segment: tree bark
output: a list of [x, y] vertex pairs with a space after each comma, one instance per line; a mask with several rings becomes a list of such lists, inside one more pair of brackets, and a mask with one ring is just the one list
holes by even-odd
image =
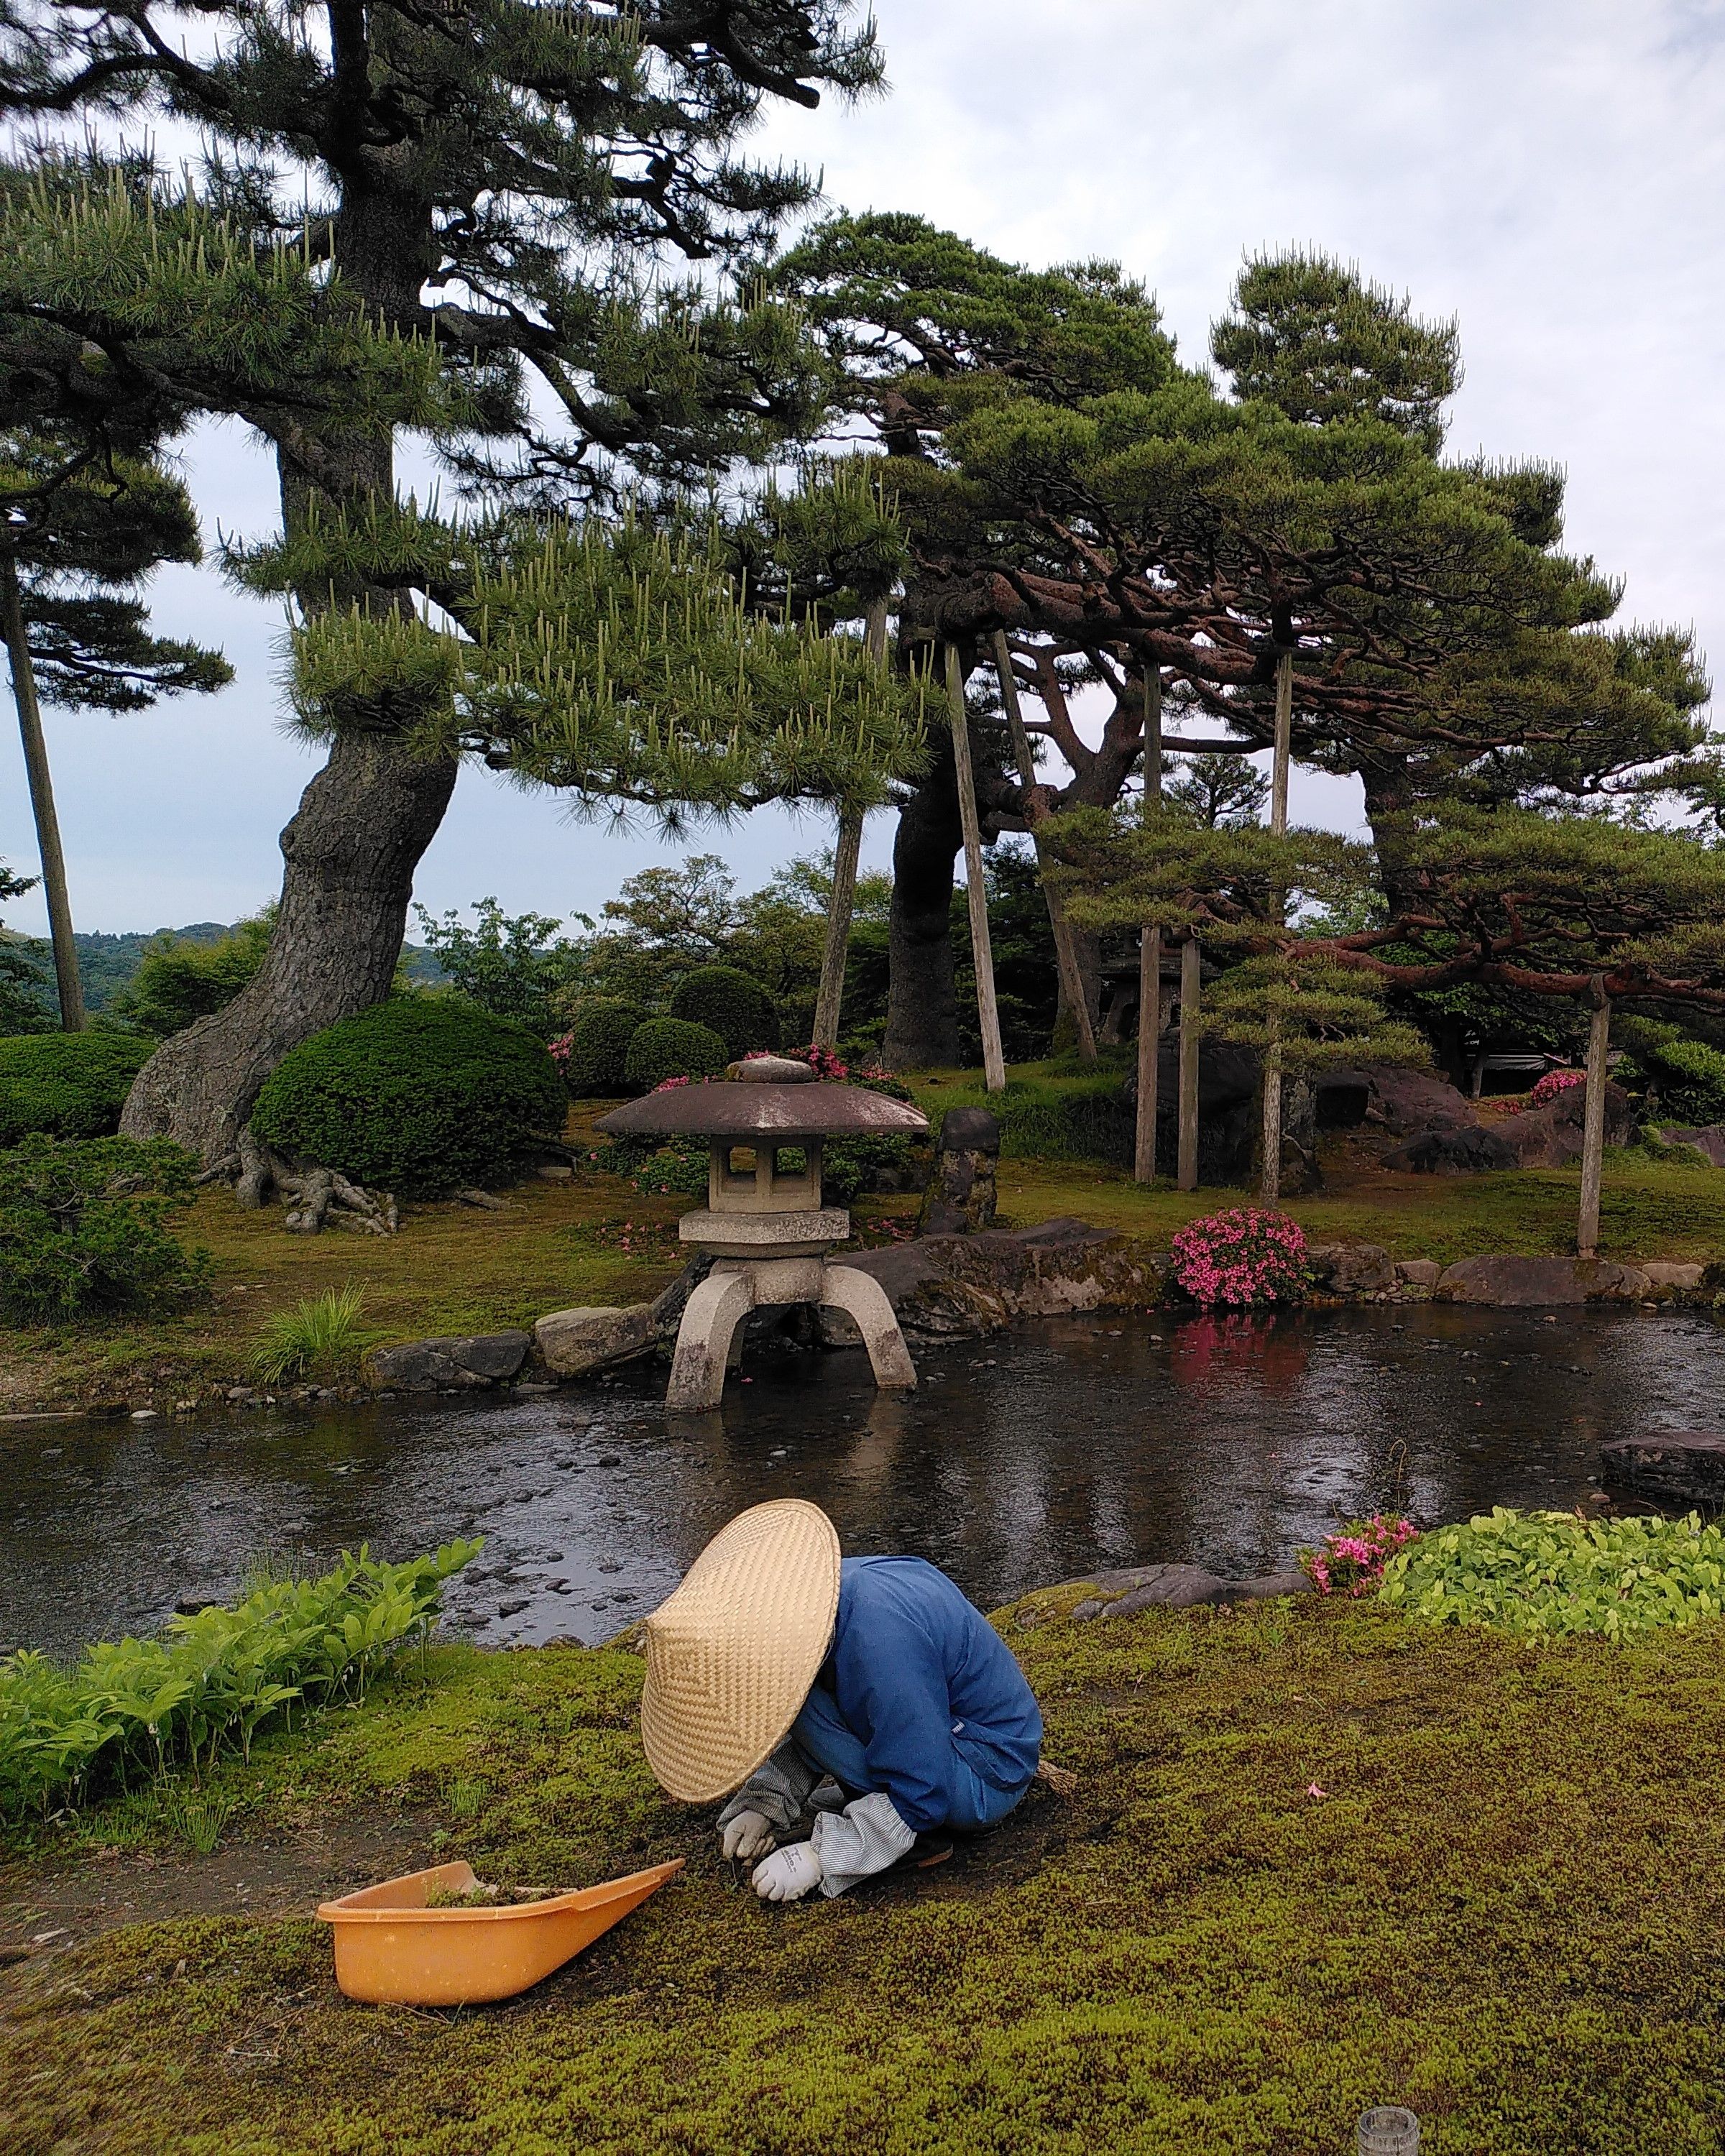
[[337, 739], [325, 768], [307, 785], [296, 814], [280, 835], [285, 869], [279, 918], [260, 971], [234, 1001], [167, 1040], [139, 1074], [126, 1105], [121, 1129], [134, 1137], [170, 1137], [208, 1161], [234, 1149], [264, 1081], [288, 1050], [326, 1027], [371, 1006], [388, 994], [401, 948], [414, 869], [448, 808], [458, 768], [454, 760], [424, 763], [387, 737], [352, 734]]
[[1605, 1122], [1609, 1043], [1611, 1009], [1601, 978], [1596, 978], [1593, 984], [1594, 1006], [1591, 1018], [1584, 1116], [1584, 1133], [1577, 1255], [1586, 1260], [1597, 1257]]
[[959, 1055], [951, 918], [954, 863], [963, 841], [951, 747], [935, 733], [933, 764], [901, 812], [894, 845], [894, 884], [890, 918], [890, 977], [888, 1022], [881, 1054], [888, 1068], [896, 1070], [954, 1065]]
[[1196, 937], [1189, 936], [1182, 949], [1178, 1048], [1178, 1188], [1183, 1192], [1196, 1190], [1198, 1182], [1199, 1046], [1201, 1035], [1199, 1005], [1201, 989], [1201, 953]]
[[994, 1092], [1004, 1090], [1005, 1071], [999, 1028], [978, 812], [970, 748], [963, 673], [955, 646], [946, 645], [945, 675], [955, 767], [955, 783], [967, 865], [967, 897], [986, 1091]]
[[[1273, 1204], [1280, 1198], [1283, 1115], [1283, 1065], [1280, 1030], [1273, 1018], [1263, 1060], [1260, 1147], [1261, 1153], [1260, 1195], [1265, 1204]], [[1270, 823], [1271, 832], [1280, 836], [1286, 830], [1291, 750], [1292, 654], [1285, 650], [1278, 662], [1276, 680], [1275, 729]], [[1286, 895], [1278, 893], [1276, 911], [1278, 921], [1286, 916]]]
[[51, 942], [62, 1028], [69, 1034], [85, 1029], [85, 1010], [58, 819], [15, 560], [9, 553], [0, 552], [0, 630], [7, 648], [23, 745], [50, 927]]
[[[840, 816], [812, 1040], [814, 1045], [832, 1050], [837, 1042], [848, 947], [854, 912], [855, 886], [865, 819], [860, 811], [844, 811]], [[866, 616], [865, 647], [873, 657], [885, 663], [887, 636], [887, 600], [881, 598], [870, 603]]]

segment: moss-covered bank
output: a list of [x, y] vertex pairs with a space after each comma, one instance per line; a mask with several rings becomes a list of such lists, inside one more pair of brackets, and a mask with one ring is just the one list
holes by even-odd
[[[1710, 2156], [1725, 2144], [1725, 1816], [1716, 1799], [1725, 1703], [1717, 1626], [1620, 1650], [1593, 1643], [1535, 1650], [1497, 1637], [1426, 1629], [1368, 1607], [1285, 1604], [1010, 1632], [1048, 1712], [1050, 1755], [1082, 1775], [1074, 1796], [1035, 1794], [1009, 1827], [939, 1870], [892, 1877], [843, 1902], [768, 1912], [732, 1882], [699, 1817], [661, 1801], [643, 1770], [631, 1720], [639, 1665], [621, 1652], [439, 1650], [429, 1671], [234, 1772], [229, 1841], [405, 1806], [490, 1876], [551, 1886], [686, 1853], [687, 1874], [573, 1966], [512, 2007], [444, 2017], [354, 2006], [334, 1993], [326, 1939], [312, 1922], [216, 1917], [134, 1928], [31, 1958], [0, 1976], [0, 2137], [13, 2156], [172, 2151], [183, 2156], [536, 2156], [666, 2150], [685, 2156], [1167, 2152], [1191, 2156], [1334, 2156], [1368, 2102], [1411, 2103], [1435, 2153]], [[65, 1855], [37, 1854], [13, 1866], [9, 1888], [46, 1885]]]

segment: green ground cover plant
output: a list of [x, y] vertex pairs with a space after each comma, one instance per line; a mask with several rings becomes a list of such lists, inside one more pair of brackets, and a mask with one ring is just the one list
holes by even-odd
[[1725, 1529], [1694, 1514], [1676, 1520], [1639, 1514], [1604, 1522], [1568, 1513], [1493, 1508], [1492, 1512], [1425, 1534], [1389, 1560], [1379, 1591], [1382, 1599], [1432, 1623], [1493, 1628], [1533, 1640], [1587, 1634], [1617, 1640], [1656, 1629], [1693, 1627], [1725, 1614]]
[[265, 1383], [281, 1383], [314, 1375], [343, 1376], [353, 1374], [363, 1350], [376, 1337], [363, 1322], [364, 1287], [351, 1282], [267, 1318], [253, 1367]]
[[256, 1731], [278, 1717], [290, 1721], [294, 1704], [363, 1698], [367, 1683], [410, 1639], [422, 1641], [437, 1610], [442, 1583], [478, 1553], [479, 1543], [454, 1541], [431, 1554], [392, 1565], [373, 1560], [363, 1548], [317, 1579], [265, 1581], [234, 1609], [210, 1608], [170, 1620], [163, 1637], [92, 1645], [69, 1671], [33, 1651], [18, 1651], [0, 1663], [0, 1820], [13, 1821], [163, 1777], [178, 1766], [208, 1771], [226, 1748], [249, 1758]]
[[[834, 1902], [765, 1912], [719, 1860], [707, 1812], [665, 1801], [645, 1769], [634, 1722], [641, 1665], [626, 1651], [434, 1647], [355, 1707], [222, 1761], [211, 1785], [237, 1799], [227, 1833], [280, 1840], [299, 1821], [431, 1815], [435, 1830], [400, 1846], [399, 1866], [462, 1856], [485, 1878], [554, 1888], [681, 1855], [686, 1872], [588, 1954], [518, 2003], [448, 2017], [354, 2006], [336, 1995], [321, 1927], [225, 1912], [122, 1929], [10, 1971], [0, 2027], [0, 2096], [21, 2156], [461, 2156], [576, 2148], [595, 2156], [820, 2156], [836, 2148], [879, 2156], [1336, 2156], [1368, 2103], [1408, 2103], [1431, 2156], [1718, 2156], [1725, 2051], [1716, 2005], [1725, 1957], [1725, 1835], [1714, 1794], [1725, 1711], [1717, 1628], [1528, 1645], [1338, 1599], [1071, 1624], [1058, 1614], [1075, 1588], [1023, 1603], [1000, 1619], [1045, 1707], [1049, 1756], [1080, 1776], [1070, 1797], [1036, 1791], [1009, 1823], [933, 1872], [901, 1874]], [[106, 1831], [99, 1811], [59, 1844], [87, 1846]]]
[[167, 1225], [190, 1201], [195, 1160], [172, 1142], [122, 1139], [64, 1140], [35, 1135], [0, 1153], [0, 1312], [14, 1322], [80, 1323], [124, 1312], [161, 1316], [201, 1297], [208, 1289], [211, 1264], [208, 1252], [182, 1246]]
[[93, 1029], [78, 1034], [38, 1033], [0, 1038], [0, 1146], [10, 1145], [30, 1133], [42, 1133], [69, 1138], [97, 1137], [114, 1133], [131, 1081], [154, 1046], [154, 1042], [116, 1029]]
[[286, 1055], [264, 1083], [250, 1118], [256, 1134], [284, 1152], [317, 1162], [367, 1185], [407, 1194], [427, 1194], [514, 1179], [536, 1156], [540, 1137], [561, 1132], [567, 1111], [567, 1091], [545, 1045], [525, 1029], [452, 996], [418, 996], [388, 999], [317, 1035]]

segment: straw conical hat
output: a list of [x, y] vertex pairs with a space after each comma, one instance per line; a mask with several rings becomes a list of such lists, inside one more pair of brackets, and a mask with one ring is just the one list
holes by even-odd
[[671, 1795], [687, 1802], [709, 1802], [732, 1791], [780, 1745], [803, 1706], [831, 1643], [839, 1589], [840, 1548], [835, 1529], [818, 1506], [788, 1498], [757, 1505], [734, 1518], [707, 1545], [672, 1595], [644, 1621], [646, 1675], [641, 1707], [641, 1735], [649, 1764]]

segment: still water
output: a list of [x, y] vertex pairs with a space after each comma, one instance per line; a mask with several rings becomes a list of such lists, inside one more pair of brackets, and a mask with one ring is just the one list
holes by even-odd
[[315, 1563], [360, 1543], [396, 1558], [460, 1534], [485, 1537], [484, 1554], [447, 1592], [449, 1621], [484, 1642], [604, 1638], [660, 1599], [717, 1525], [751, 1502], [791, 1494], [821, 1503], [852, 1552], [896, 1549], [929, 1557], [985, 1605], [1097, 1567], [1189, 1558], [1230, 1575], [1273, 1569], [1343, 1516], [1394, 1504], [1429, 1523], [1499, 1504], [1566, 1507], [1585, 1499], [1604, 1441], [1642, 1431], [1725, 1425], [1725, 1327], [1694, 1314], [1490, 1312], [1419, 1305], [1317, 1312], [1272, 1320], [1099, 1317], [1045, 1322], [988, 1341], [917, 1351], [922, 1389], [905, 1400], [877, 1397], [860, 1352], [753, 1361], [716, 1419], [667, 1419], [651, 1367], [588, 1388], [522, 1399], [399, 1401], [331, 1412], [252, 1411], [197, 1423], [28, 1424], [0, 1436], [0, 1644], [68, 1650], [86, 1640], [155, 1627], [183, 1599], [228, 1598], [260, 1552]]

